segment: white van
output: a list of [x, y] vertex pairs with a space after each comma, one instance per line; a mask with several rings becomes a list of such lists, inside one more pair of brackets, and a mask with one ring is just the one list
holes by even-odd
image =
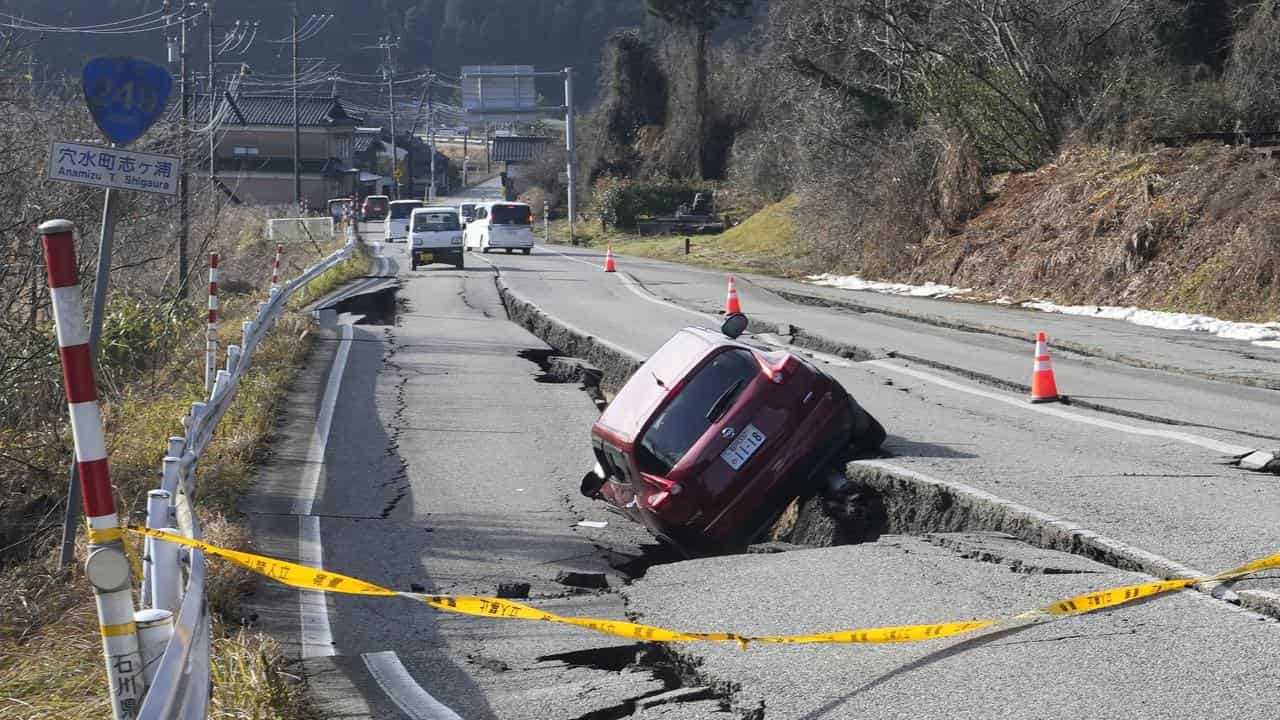
[[464, 267], [463, 250], [463, 235], [457, 208], [446, 206], [432, 206], [413, 210], [409, 222], [409, 235], [411, 246], [411, 269], [416, 270], [418, 266], [439, 262], [452, 264], [459, 269]]
[[518, 249], [527, 255], [531, 253], [534, 242], [532, 227], [534, 215], [530, 206], [524, 203], [506, 202], [487, 202], [476, 205], [474, 220], [465, 226], [465, 243], [468, 250], [479, 250], [486, 253], [493, 249], [504, 249], [509, 253]]
[[413, 210], [423, 207], [423, 202], [419, 200], [398, 200], [390, 202], [385, 226], [384, 241], [390, 243], [407, 239], [409, 232], [409, 226], [410, 216]]

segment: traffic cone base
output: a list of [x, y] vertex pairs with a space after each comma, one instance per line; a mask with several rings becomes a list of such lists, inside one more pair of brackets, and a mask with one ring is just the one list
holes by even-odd
[[728, 285], [725, 314], [741, 313], [742, 311], [740, 302], [736, 288], [734, 276], [730, 275], [728, 281]]
[[607, 249], [604, 267], [604, 272], [616, 272], [616, 267], [613, 254], [612, 255], [611, 245]]
[[1057, 388], [1051, 361], [1048, 353], [1047, 338], [1044, 332], [1037, 334], [1035, 357], [1029, 401], [1033, 403], [1040, 403], [1055, 402], [1060, 399]]

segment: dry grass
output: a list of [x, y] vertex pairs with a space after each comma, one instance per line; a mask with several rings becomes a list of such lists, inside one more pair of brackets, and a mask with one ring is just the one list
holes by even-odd
[[1274, 320], [1280, 299], [1280, 166], [1249, 151], [1205, 144], [1188, 148], [1132, 153], [1097, 147], [1076, 147], [1063, 152], [1057, 161], [1034, 172], [1011, 176], [997, 197], [958, 234], [928, 239], [917, 267], [901, 269], [897, 279], [912, 281], [933, 280], [1015, 298], [1040, 297], [1065, 303], [1130, 304], [1155, 309], [1201, 312], [1236, 320]]
[[[77, 567], [55, 573], [51, 540], [37, 546], [51, 549], [26, 562], [6, 567], [0, 578], [0, 718], [67, 719], [110, 717], [92, 594]], [[201, 465], [199, 507], [208, 540], [238, 549], [248, 546], [247, 530], [233, 520], [236, 501], [246, 491], [256, 455], [270, 439], [277, 406], [309, 350], [308, 322], [296, 302], [263, 343]], [[168, 350], [169, 359], [104, 404], [113, 479], [123, 512], [140, 511], [147, 488], [155, 486], [166, 437], [179, 431], [177, 420], [202, 393], [203, 331], [195, 321], [182, 343]], [[308, 718], [297, 680], [283, 672], [280, 651], [268, 638], [243, 630], [239, 599], [256, 582], [247, 572], [225, 564], [211, 564], [207, 592], [215, 625], [213, 714], [214, 718]], [[254, 311], [254, 299], [265, 291], [265, 277], [242, 281], [253, 289], [253, 295], [224, 295], [220, 336], [223, 343], [239, 342], [239, 323]], [[369, 270], [369, 257], [363, 253], [313, 282], [309, 295], [314, 298]], [[65, 433], [48, 444], [54, 456], [70, 448]], [[240, 247], [246, 255], [264, 255], [260, 242]], [[53, 487], [41, 492], [59, 492], [63, 478], [52, 478]]]
[[[800, 224], [796, 219], [797, 197], [789, 196], [783, 200], [757, 209], [738, 206], [724, 212], [732, 216], [742, 216], [754, 210], [745, 220], [718, 235], [690, 236], [691, 254], [684, 254], [685, 236], [642, 237], [615, 231], [601, 232], [598, 223], [579, 223], [574, 233], [593, 247], [611, 245], [618, 252], [674, 262], [685, 262], [740, 272], [752, 272], [794, 277], [818, 270], [817, 260], [809, 255], [797, 240]], [[553, 223], [553, 237], [567, 234], [564, 222]]]

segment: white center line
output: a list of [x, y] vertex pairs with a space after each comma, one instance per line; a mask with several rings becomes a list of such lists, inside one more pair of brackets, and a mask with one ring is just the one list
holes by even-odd
[[438, 701], [416, 682], [393, 651], [383, 651], [363, 654], [362, 659], [373, 678], [397, 707], [411, 720], [461, 720], [460, 716], [452, 710]]

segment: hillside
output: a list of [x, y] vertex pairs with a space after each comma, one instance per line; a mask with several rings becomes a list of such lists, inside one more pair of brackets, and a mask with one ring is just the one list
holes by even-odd
[[1134, 154], [1095, 147], [1070, 148], [1041, 170], [1010, 176], [994, 199], [958, 233], [943, 237], [931, 236], [921, 245], [915, 266], [892, 279], [942, 282], [1018, 299], [1047, 298], [1062, 303], [1136, 305], [1148, 308], [1198, 312], [1239, 320], [1275, 319], [1280, 305], [1280, 215], [1280, 166], [1247, 150], [1205, 144], [1184, 149], [1169, 148]]

